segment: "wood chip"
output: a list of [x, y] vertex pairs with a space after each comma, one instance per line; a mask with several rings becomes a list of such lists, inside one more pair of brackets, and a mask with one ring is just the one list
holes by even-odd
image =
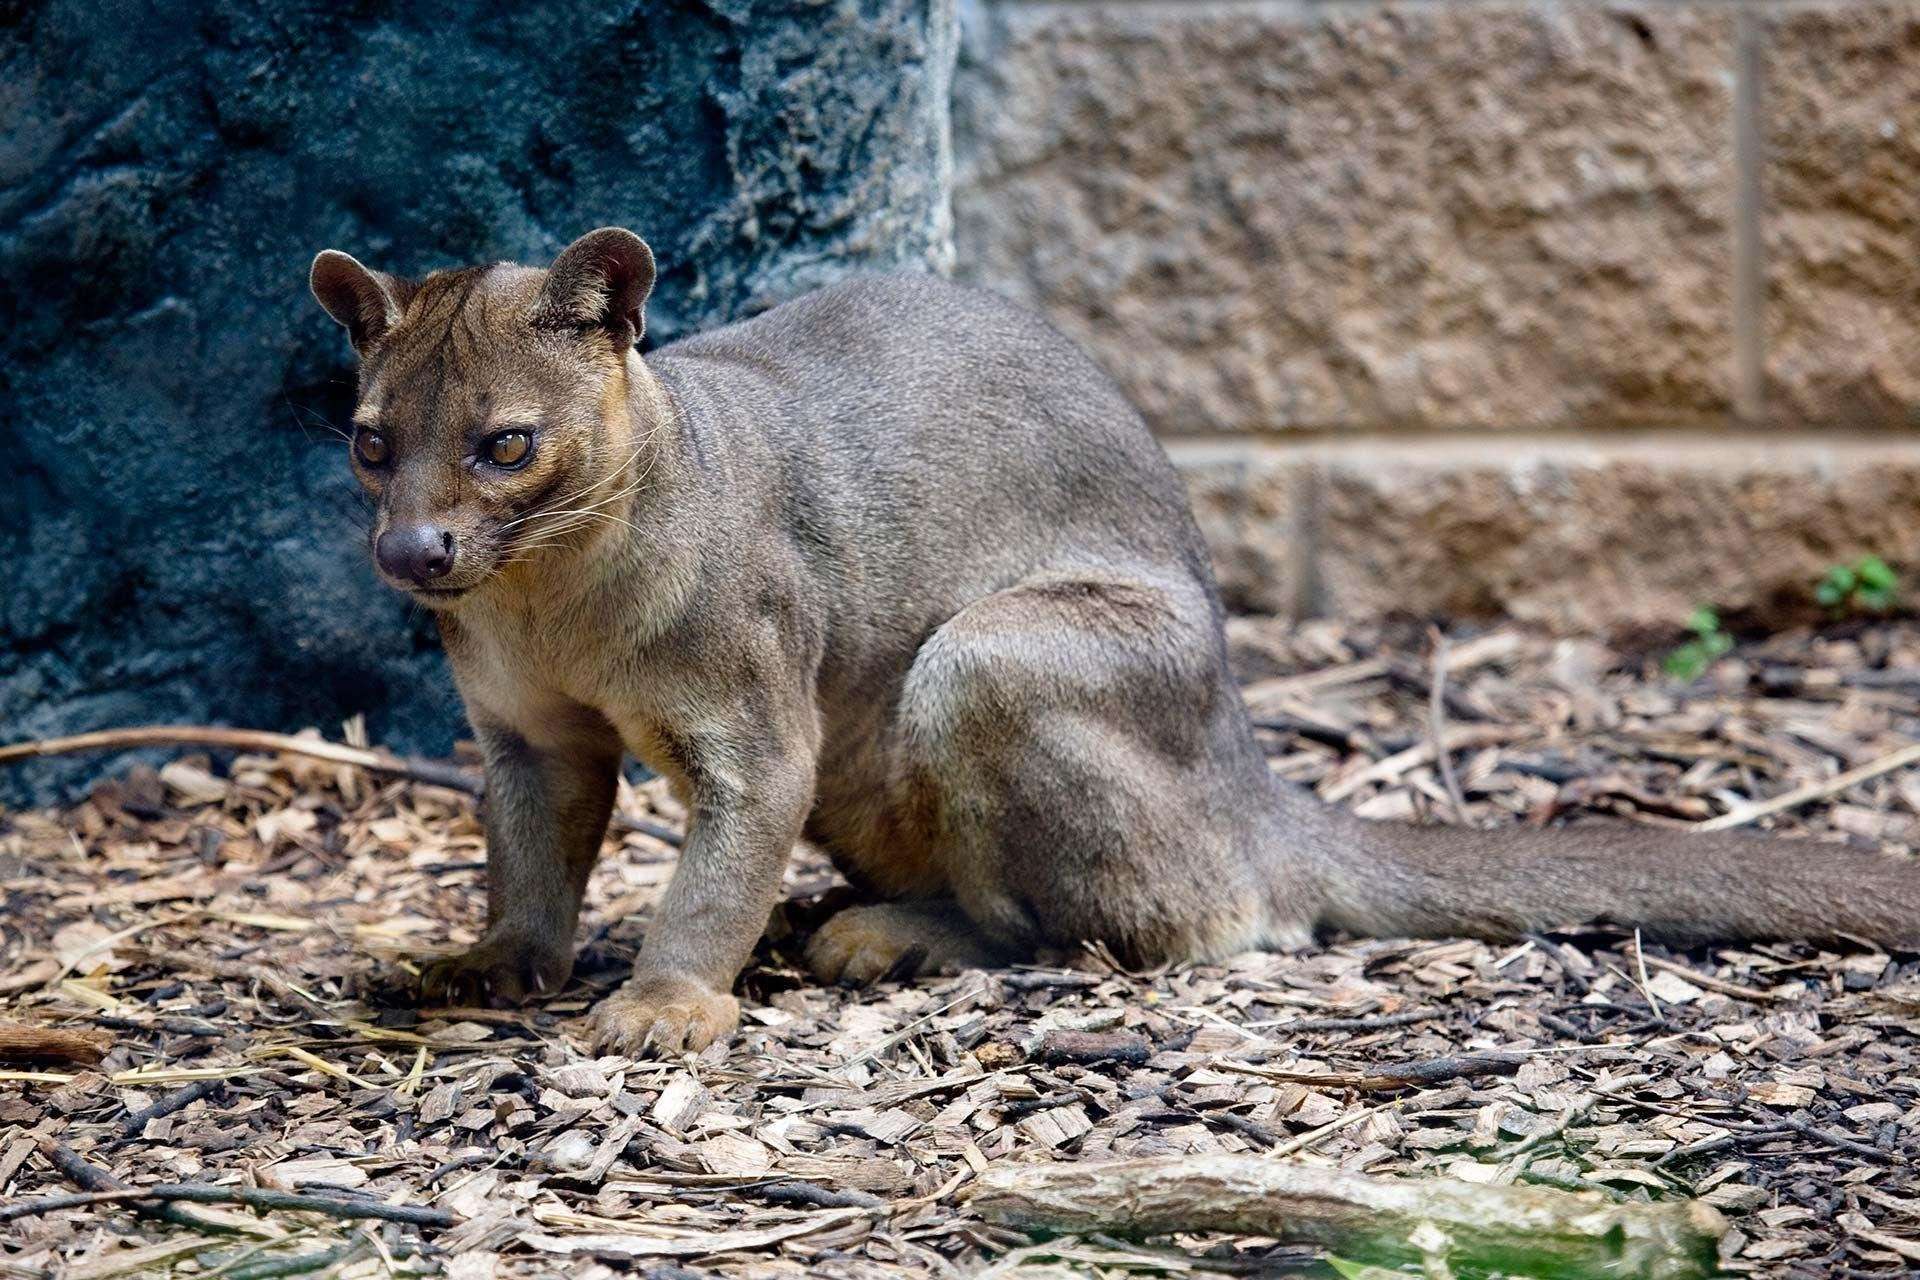
[[[439, 786], [266, 752], [223, 763], [186, 749], [158, 772], [130, 770], [66, 809], [11, 812], [0, 826], [0, 990], [10, 1022], [98, 1033], [99, 1061], [0, 1064], [0, 1194], [8, 1204], [78, 1191], [23, 1135], [53, 1133], [121, 1183], [286, 1186], [446, 1211], [462, 1220], [446, 1230], [393, 1224], [381, 1243], [433, 1249], [455, 1280], [533, 1280], [561, 1270], [587, 1280], [665, 1263], [732, 1274], [940, 1277], [984, 1271], [1024, 1241], [965, 1207], [966, 1187], [1014, 1168], [1149, 1158], [1256, 1158], [1423, 1184], [1446, 1177], [1496, 1191], [1534, 1183], [1667, 1202], [1693, 1195], [1729, 1215], [1728, 1269], [1900, 1273], [1920, 1210], [1920, 982], [1908, 957], [1782, 943], [1674, 952], [1598, 928], [1498, 946], [1460, 940], [1359, 940], [1132, 974], [1095, 955], [1058, 954], [993, 974], [824, 990], [801, 979], [805, 941], [845, 891], [816, 851], [795, 854], [780, 929], [759, 948], [739, 988], [748, 1016], [733, 1043], [684, 1062], [590, 1057], [584, 1015], [624, 978], [674, 866], [671, 849], [643, 835], [615, 835], [592, 878], [577, 976], [555, 999], [518, 1009], [415, 1009], [409, 987], [423, 958], [469, 945], [483, 927], [484, 841], [471, 797]], [[1920, 739], [1920, 681], [1854, 683], [1920, 668], [1920, 625], [1883, 621], [1824, 636], [1788, 633], [1741, 650], [1749, 669], [1789, 674], [1697, 689], [1668, 682], [1650, 662], [1511, 628], [1449, 634], [1443, 701], [1466, 822], [1686, 821], [1829, 781]], [[1266, 685], [1270, 761], [1291, 779], [1377, 813], [1451, 821], [1454, 807], [1431, 757], [1431, 656], [1423, 629], [1240, 621], [1232, 624], [1237, 662]], [[0, 1224], [11, 1264], [36, 1274], [182, 1274], [236, 1247], [197, 1236], [184, 1252], [138, 1262], [128, 1206], [102, 1202]], [[1917, 775], [1896, 768], [1770, 814], [1769, 825], [1803, 837], [1866, 831], [1895, 842], [1920, 811]], [[1285, 1255], [1243, 1232], [1206, 1232], [1124, 1249], [1080, 1241], [1090, 1261], [1034, 1264], [1140, 1271], [1149, 1255], [1169, 1274], [1272, 1270]], [[344, 1275], [387, 1274], [365, 1238], [331, 1224], [229, 1208], [269, 1263], [359, 1246]], [[685, 819], [662, 783], [621, 788], [624, 823], [676, 827]], [[881, 1198], [872, 1208], [780, 1200], [777, 1185]], [[205, 1092], [148, 1121], [142, 1111], [197, 1085]]]

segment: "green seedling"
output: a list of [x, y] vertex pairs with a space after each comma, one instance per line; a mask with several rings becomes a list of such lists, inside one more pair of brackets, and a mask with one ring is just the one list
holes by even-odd
[[1899, 590], [1899, 575], [1879, 557], [1869, 555], [1849, 564], [1837, 564], [1828, 570], [1816, 587], [1815, 595], [1819, 603], [1834, 614], [1859, 613], [1879, 614], [1889, 611], [1897, 601]]
[[1718, 613], [1712, 607], [1700, 606], [1690, 615], [1686, 624], [1693, 637], [1666, 655], [1662, 665], [1668, 675], [1678, 680], [1689, 681], [1699, 678], [1713, 662], [1733, 649], [1733, 639], [1722, 629]]

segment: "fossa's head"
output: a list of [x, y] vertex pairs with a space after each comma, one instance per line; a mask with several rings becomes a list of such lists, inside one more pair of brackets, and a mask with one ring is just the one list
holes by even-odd
[[437, 272], [415, 282], [370, 269], [345, 253], [328, 249], [314, 259], [309, 283], [317, 300], [347, 331], [361, 362], [350, 450], [354, 472], [378, 504], [370, 541], [382, 577], [431, 606], [447, 607], [507, 568], [556, 547], [579, 545], [612, 525], [635, 447], [626, 404], [655, 263], [646, 244], [631, 232], [607, 227], [580, 238], [545, 271], [503, 264]]

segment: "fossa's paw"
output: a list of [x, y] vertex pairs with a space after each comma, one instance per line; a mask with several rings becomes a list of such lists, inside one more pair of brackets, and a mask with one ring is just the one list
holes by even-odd
[[714, 991], [693, 979], [668, 976], [637, 977], [600, 1003], [589, 1016], [594, 1049], [599, 1054], [670, 1056], [703, 1050], [713, 1042], [730, 1034], [739, 1024], [739, 1004], [731, 994]]
[[521, 1003], [531, 997], [550, 995], [562, 988], [572, 973], [573, 957], [570, 948], [519, 934], [489, 934], [465, 954], [435, 961], [424, 969], [420, 985], [423, 999], [453, 1004], [490, 1004], [496, 1007]]
[[955, 905], [901, 902], [850, 907], [837, 913], [816, 932], [806, 948], [806, 961], [811, 972], [822, 982], [864, 985], [886, 978], [900, 978], [952, 969], [989, 966], [999, 959], [998, 953], [981, 939]]

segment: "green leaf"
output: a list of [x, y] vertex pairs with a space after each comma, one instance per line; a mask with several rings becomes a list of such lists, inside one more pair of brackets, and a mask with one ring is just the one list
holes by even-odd
[[1690, 615], [1686, 624], [1688, 629], [1703, 637], [1716, 633], [1720, 628], [1720, 621], [1716, 611], [1712, 607], [1703, 605], [1695, 609]]
[[1816, 601], [1827, 608], [1838, 608], [1844, 601], [1848, 592], [1833, 580], [1830, 574], [1829, 577], [1822, 580], [1816, 589]]
[[1857, 563], [1855, 571], [1860, 586], [1865, 590], [1889, 594], [1898, 587], [1898, 574], [1877, 556], [1867, 556]]
[[1699, 677], [1711, 660], [1703, 649], [1700, 641], [1692, 641], [1678, 647], [1669, 653], [1663, 661], [1663, 669], [1672, 678], [1683, 681], [1690, 681]]

